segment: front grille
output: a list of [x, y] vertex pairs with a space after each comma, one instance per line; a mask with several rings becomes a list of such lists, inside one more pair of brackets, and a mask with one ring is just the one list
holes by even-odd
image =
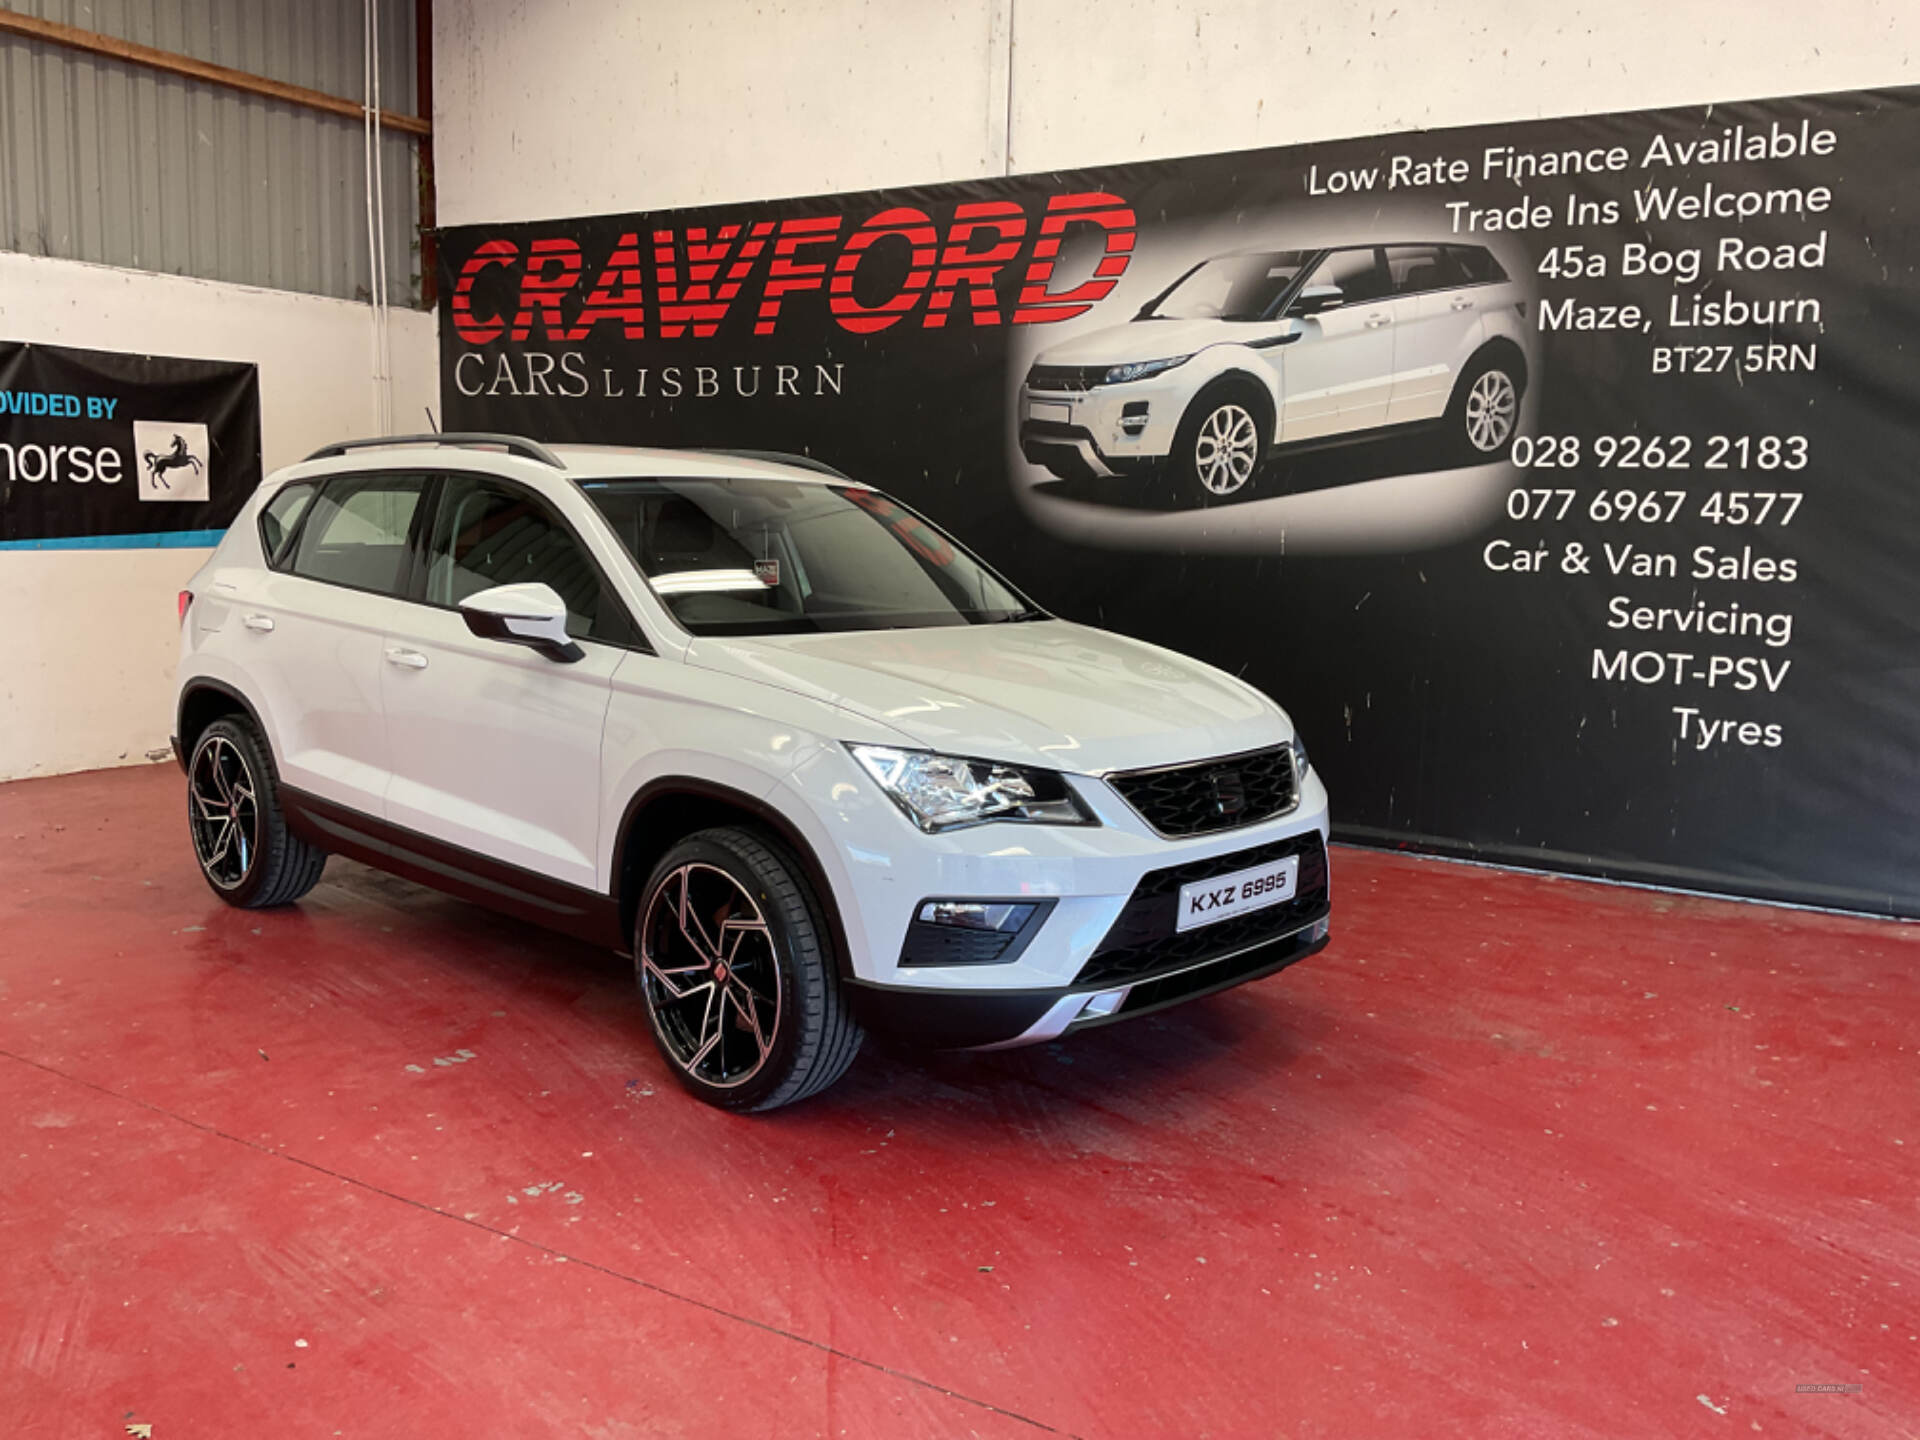
[[1043, 365], [1037, 364], [1030, 368], [1026, 383], [1031, 390], [1062, 392], [1067, 391], [1079, 392], [1089, 390], [1103, 382], [1108, 366]]
[[1290, 811], [1299, 799], [1292, 749], [1285, 745], [1244, 755], [1173, 767], [1109, 775], [1109, 782], [1157, 833], [1170, 838], [1194, 836], [1259, 823]]
[[[1150, 872], [1142, 878], [1111, 928], [1075, 978], [1074, 986], [1113, 986], [1233, 954], [1277, 938], [1326, 916], [1329, 909], [1327, 855], [1319, 832], [1311, 831], [1254, 848]], [[1179, 891], [1183, 886], [1274, 861], [1290, 855], [1300, 856], [1295, 896], [1286, 902], [1185, 932], [1176, 931]]]

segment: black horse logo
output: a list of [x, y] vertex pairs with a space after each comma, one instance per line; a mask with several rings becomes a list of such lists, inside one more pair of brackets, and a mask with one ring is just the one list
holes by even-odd
[[203, 471], [202, 460], [191, 454], [183, 436], [174, 434], [170, 451], [163, 453], [151, 451], [145, 452], [142, 457], [151, 481], [161, 488], [171, 489], [170, 484], [163, 478], [166, 470], [190, 467], [196, 475]]

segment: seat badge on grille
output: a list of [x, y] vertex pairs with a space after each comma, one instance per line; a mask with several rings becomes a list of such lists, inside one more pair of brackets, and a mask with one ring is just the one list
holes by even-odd
[[1219, 817], [1226, 818], [1236, 816], [1244, 812], [1247, 802], [1246, 788], [1238, 771], [1222, 770], [1213, 772], [1210, 777], [1213, 794], [1213, 810]]

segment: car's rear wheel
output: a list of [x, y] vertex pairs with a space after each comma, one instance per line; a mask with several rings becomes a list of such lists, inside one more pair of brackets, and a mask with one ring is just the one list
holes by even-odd
[[287, 828], [265, 742], [248, 720], [226, 716], [210, 723], [197, 737], [188, 765], [188, 820], [195, 853], [205, 880], [222, 900], [241, 909], [263, 908], [289, 903], [308, 893], [320, 881], [327, 854], [294, 835]]
[[1448, 426], [1457, 450], [1464, 460], [1486, 462], [1502, 458], [1511, 450], [1518, 428], [1522, 388], [1519, 367], [1507, 357], [1496, 354], [1477, 359], [1458, 382], [1448, 413]]
[[1177, 481], [1189, 499], [1208, 504], [1238, 496], [1250, 489], [1263, 455], [1259, 403], [1246, 383], [1230, 383], [1214, 386], [1196, 399], [1183, 418], [1174, 440], [1173, 461]]
[[640, 899], [634, 947], [637, 977], [656, 1044], [682, 1086], [704, 1101], [729, 1110], [766, 1111], [806, 1098], [834, 1083], [852, 1063], [864, 1035], [848, 1009], [830, 953], [820, 907], [798, 865], [780, 846], [758, 831], [726, 827], [697, 832], [672, 848], [657, 864]]

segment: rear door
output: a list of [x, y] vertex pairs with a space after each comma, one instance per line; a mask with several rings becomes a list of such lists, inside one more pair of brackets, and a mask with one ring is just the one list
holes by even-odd
[[1303, 336], [1279, 350], [1284, 383], [1280, 439], [1285, 443], [1385, 424], [1394, 362], [1394, 339], [1387, 272], [1377, 246], [1331, 251], [1307, 278], [1302, 291], [1330, 285], [1341, 288], [1341, 303], [1302, 318]]
[[1461, 262], [1459, 247], [1434, 245], [1388, 246], [1387, 262], [1394, 289], [1395, 372], [1387, 420], [1395, 424], [1438, 418], [1447, 408], [1459, 367], [1473, 348], [1472, 339], [1478, 332], [1477, 301], [1484, 292], [1475, 288]]
[[[448, 474], [436, 484], [436, 502], [413, 597], [393, 612], [378, 666], [395, 761], [384, 810], [389, 822], [456, 847], [579, 887], [596, 888], [601, 744], [615, 667], [642, 640], [587, 549], [549, 501], [515, 482], [478, 474]], [[530, 582], [548, 583], [567, 602], [570, 632], [584, 654], [574, 663], [559, 663], [525, 647], [473, 635], [457, 607], [459, 600], [492, 586]]]
[[370, 815], [380, 814], [391, 760], [380, 696], [381, 644], [410, 571], [409, 541], [425, 482], [418, 473], [331, 476], [305, 504], [293, 497], [261, 526], [270, 566], [243, 594], [235, 594], [229, 620], [234, 656], [257, 686], [276, 741], [276, 763], [282, 783]]

